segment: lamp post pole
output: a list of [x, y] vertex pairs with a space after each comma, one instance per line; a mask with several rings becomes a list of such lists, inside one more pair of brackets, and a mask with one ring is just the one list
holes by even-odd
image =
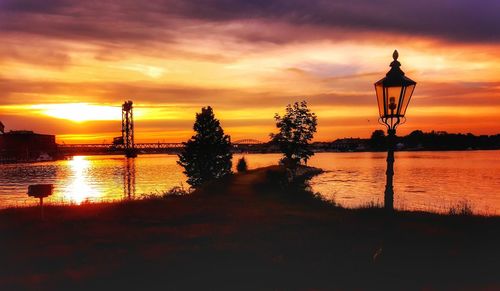
[[394, 205], [394, 191], [393, 187], [394, 165], [394, 160], [395, 138], [395, 129], [388, 129], [387, 145], [388, 149], [387, 159], [386, 182], [384, 197], [384, 206], [387, 211], [394, 211], [393, 203]]

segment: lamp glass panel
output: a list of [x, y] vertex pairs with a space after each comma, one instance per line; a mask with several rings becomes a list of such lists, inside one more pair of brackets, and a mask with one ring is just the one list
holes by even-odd
[[[386, 92], [386, 97], [385, 95], [386, 101], [386, 108], [385, 108], [387, 117], [388, 116], [398, 116], [398, 107], [400, 100], [401, 93], [402, 87], [397, 86], [399, 87], [387, 87], [385, 88]], [[391, 109], [392, 106], [395, 109]]]
[[377, 98], [379, 111], [379, 114], [382, 118], [384, 115], [384, 95], [383, 88], [382, 84], [377, 84], [376, 86], [375, 84]]
[[404, 94], [401, 108], [400, 113], [401, 116], [404, 116], [405, 114], [415, 87], [415, 85], [411, 85], [406, 88], [405, 94]]

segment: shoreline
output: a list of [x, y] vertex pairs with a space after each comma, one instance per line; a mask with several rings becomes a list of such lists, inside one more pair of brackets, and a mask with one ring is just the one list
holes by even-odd
[[[74, 156], [121, 156], [125, 157], [124, 153], [112, 152], [81, 152], [83, 153], [71, 154], [65, 155], [64, 157], [58, 158], [52, 160], [38, 161], [0, 161], [0, 165], [21, 164], [33, 164], [51, 162], [55, 162], [63, 160], [67, 160]], [[490, 149], [411, 149], [395, 150], [395, 153], [400, 152], [468, 152], [491, 151], [500, 151], [500, 148], [492, 148]], [[314, 153], [337, 153], [341, 154], [346, 153], [388, 153], [385, 151], [314, 151]], [[163, 155], [176, 156], [179, 154], [176, 152], [139, 152], [137, 156], [146, 155]], [[231, 153], [236, 155], [255, 154], [260, 154], [264, 155], [269, 154], [283, 154], [279, 151], [267, 152], [235, 152], [237, 151]]]

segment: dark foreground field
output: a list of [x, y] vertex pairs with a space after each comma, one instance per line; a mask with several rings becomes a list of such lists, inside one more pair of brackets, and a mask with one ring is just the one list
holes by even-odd
[[46, 222], [38, 222], [38, 208], [11, 209], [0, 211], [0, 290], [42, 289], [81, 290], [142, 290], [147, 289], [170, 290], [187, 289], [276, 290], [311, 289], [316, 290], [345, 289], [431, 289], [500, 290], [500, 218], [461, 216], [448, 217], [423, 213], [397, 213], [392, 217], [384, 215], [380, 209], [348, 210], [337, 208], [312, 198], [301, 190], [284, 190], [276, 184], [281, 174], [279, 168], [267, 168], [232, 177], [223, 183], [215, 183], [191, 195], [164, 199], [152, 199], [111, 204], [94, 204], [79, 206], [53, 206], [46, 209]]

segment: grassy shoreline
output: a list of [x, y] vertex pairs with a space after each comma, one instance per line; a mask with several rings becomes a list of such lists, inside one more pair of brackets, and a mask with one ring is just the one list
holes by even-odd
[[291, 187], [283, 187], [284, 171], [278, 167], [266, 167], [213, 182], [189, 195], [109, 203], [94, 203], [77, 206], [47, 206], [46, 221], [40, 222], [38, 208], [32, 207], [0, 210], [0, 245], [4, 251], [0, 255], [0, 285], [4, 289], [98, 289], [107, 288], [131, 290], [140, 288], [185, 289], [203, 288], [218, 289], [353, 289], [378, 288], [401, 289], [495, 289], [500, 288], [500, 249], [500, 217], [462, 216], [449, 216], [420, 212], [396, 212], [394, 216], [389, 216], [379, 209], [345, 209], [334, 206], [312, 195], [299, 183]]

